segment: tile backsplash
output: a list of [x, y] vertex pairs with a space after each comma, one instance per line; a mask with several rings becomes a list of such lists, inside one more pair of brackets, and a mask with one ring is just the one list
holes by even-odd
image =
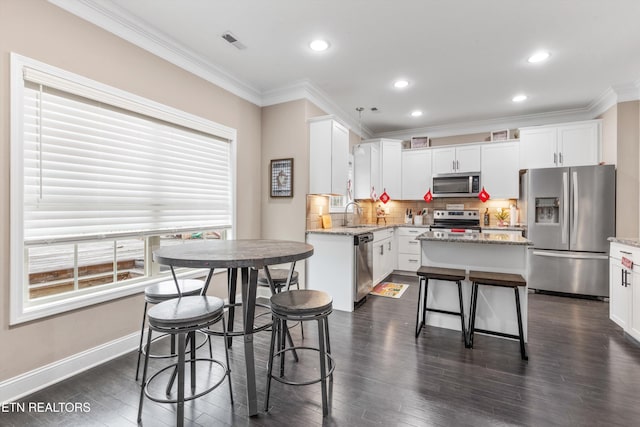
[[[498, 208], [508, 209], [511, 204], [517, 205], [517, 200], [490, 200], [485, 203], [476, 198], [445, 198], [443, 199], [435, 199], [430, 203], [419, 201], [392, 200], [385, 204], [379, 201], [361, 200], [357, 201], [362, 209], [362, 214], [358, 221], [363, 224], [376, 224], [376, 207], [382, 207], [387, 213], [385, 217], [387, 224], [401, 224], [405, 222], [405, 213], [409, 208], [415, 214], [423, 209], [427, 208], [427, 215], [423, 218], [425, 225], [432, 222], [434, 209], [445, 209], [447, 204], [463, 204], [465, 209], [478, 209], [482, 216], [487, 208], [490, 215], [490, 226], [496, 226], [499, 222], [495, 216]], [[329, 196], [307, 195], [306, 221], [307, 229], [315, 229], [322, 228], [321, 215], [329, 213]], [[331, 213], [333, 226], [342, 226], [344, 213]], [[347, 214], [348, 223], [354, 223], [353, 214]], [[380, 219], [379, 223], [383, 224], [384, 220]]]

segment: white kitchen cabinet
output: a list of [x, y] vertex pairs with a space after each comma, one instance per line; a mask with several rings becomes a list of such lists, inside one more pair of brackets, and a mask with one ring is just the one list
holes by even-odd
[[373, 188], [378, 198], [385, 190], [392, 200], [400, 200], [402, 196], [402, 177], [401, 173], [402, 165], [402, 140], [378, 139], [374, 140], [367, 140], [355, 146], [353, 150], [354, 158], [354, 189], [355, 199], [368, 199]]
[[519, 142], [508, 142], [506, 143], [497, 143], [483, 144], [481, 147], [481, 184], [493, 199], [517, 199], [519, 195]]
[[520, 169], [555, 167], [566, 167], [598, 164], [599, 160], [601, 125], [601, 120], [582, 121], [549, 126], [539, 126], [520, 129]]
[[398, 270], [414, 272], [418, 270], [421, 264], [421, 248], [420, 241], [415, 239], [419, 234], [426, 232], [428, 228], [401, 227], [397, 227], [397, 247], [398, 257], [397, 268]]
[[354, 235], [307, 233], [306, 242], [314, 246], [314, 255], [306, 260], [305, 279], [305, 288], [323, 291], [329, 294], [333, 299], [333, 308], [337, 310], [352, 312], [354, 308], [355, 291], [354, 274], [355, 263], [354, 248]]
[[394, 240], [394, 230], [391, 228], [374, 232], [373, 251], [373, 284], [376, 285], [385, 279], [388, 275], [392, 273], [395, 267], [395, 260], [396, 260]]
[[[630, 246], [613, 242], [610, 246], [610, 298], [609, 303], [610, 315], [610, 319], [623, 328], [625, 332], [636, 340], [640, 341], [640, 268], [635, 264], [640, 261], [640, 248]], [[632, 265], [630, 268], [622, 263], [624, 258], [631, 261]]]
[[616, 260], [610, 257], [610, 265], [609, 269], [610, 277], [610, 287], [609, 292], [610, 296], [609, 307], [609, 315], [610, 319], [623, 329], [627, 329], [629, 289], [625, 286], [624, 277], [624, 269], [619, 260]]
[[432, 150], [428, 149], [421, 149], [417, 150], [402, 150], [402, 200], [422, 200], [425, 195], [432, 185]]
[[[631, 289], [630, 304], [630, 314], [628, 324], [627, 333], [632, 336], [635, 340], [640, 341], [640, 269], [634, 266], [627, 278]], [[640, 261], [640, 254], [636, 254], [635, 259]]]
[[347, 193], [349, 152], [349, 140], [348, 129], [329, 116], [325, 116], [311, 119], [309, 123], [310, 135], [309, 194], [336, 194], [343, 195]]
[[479, 172], [481, 168], [481, 147], [478, 143], [473, 145], [463, 145], [455, 147], [432, 148], [432, 170], [434, 175], [450, 173]]

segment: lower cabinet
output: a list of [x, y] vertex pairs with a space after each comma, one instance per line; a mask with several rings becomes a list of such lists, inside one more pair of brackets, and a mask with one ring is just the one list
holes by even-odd
[[419, 268], [421, 264], [421, 245], [419, 240], [415, 240], [416, 236], [426, 231], [426, 228], [402, 227], [398, 227], [397, 231], [398, 251], [398, 270], [416, 272]]
[[[610, 254], [610, 298], [609, 302], [610, 314], [610, 319], [623, 328], [625, 332], [636, 340], [640, 342], [640, 267], [635, 264], [635, 262], [640, 262], [640, 248], [633, 247], [616, 243], [611, 243]], [[631, 263], [631, 267], [625, 266], [623, 260], [627, 260]]]
[[373, 251], [373, 285], [377, 284], [384, 280], [387, 276], [393, 272], [395, 265], [396, 252], [394, 246], [394, 229], [385, 229], [374, 232]]

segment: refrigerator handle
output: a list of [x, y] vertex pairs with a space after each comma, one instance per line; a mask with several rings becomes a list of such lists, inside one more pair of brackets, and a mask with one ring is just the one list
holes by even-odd
[[566, 244], [568, 239], [568, 230], [569, 212], [568, 205], [569, 199], [568, 195], [569, 191], [568, 182], [568, 172], [563, 172], [562, 178], [563, 182], [562, 191], [562, 213], [561, 236], [562, 244]]
[[579, 209], [578, 200], [579, 202], [578, 191], [578, 180], [577, 171], [572, 171], [572, 193], [571, 197], [573, 213], [570, 236], [571, 238], [571, 244], [575, 246], [577, 238], [577, 233], [576, 229], [578, 221]]

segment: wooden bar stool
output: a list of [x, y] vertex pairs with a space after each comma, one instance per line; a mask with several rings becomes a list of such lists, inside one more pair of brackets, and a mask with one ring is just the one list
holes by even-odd
[[[218, 322], [222, 323], [223, 337], [227, 338], [224, 317], [224, 302], [219, 298], [208, 296], [186, 296], [158, 303], [148, 311], [148, 329], [147, 348], [151, 347], [153, 332], [176, 335], [178, 343], [177, 350], [178, 361], [165, 367], [148, 377], [149, 351], [146, 352], [143, 370], [137, 421], [141, 424], [144, 396], [158, 403], [177, 403], [176, 420], [176, 426], [184, 426], [184, 412], [185, 402], [198, 398], [218, 387], [227, 379], [229, 383], [229, 389], [231, 404], [233, 404], [233, 398], [229, 364], [228, 350], [225, 345], [225, 362], [219, 361], [212, 358], [198, 358], [196, 354], [195, 332], [201, 330], [208, 332], [208, 327]], [[197, 392], [196, 387], [196, 365], [197, 361], [219, 366], [222, 370], [222, 375], [213, 385], [209, 384], [205, 390]], [[169, 369], [173, 370], [166, 392], [167, 398], [162, 398], [152, 395], [149, 390], [149, 384], [161, 374]], [[185, 395], [185, 364], [190, 364], [190, 381], [191, 395]], [[175, 398], [169, 398], [176, 377], [177, 375], [177, 389]], [[185, 347], [190, 343], [190, 357], [186, 358], [187, 351]]]
[[[331, 355], [328, 321], [328, 317], [332, 311], [332, 298], [325, 292], [314, 290], [294, 290], [281, 292], [271, 297], [271, 308], [274, 321], [269, 352], [267, 380], [264, 411], [269, 411], [269, 401], [271, 385], [271, 378], [288, 385], [308, 385], [320, 382], [321, 386], [323, 415], [328, 415], [328, 403], [327, 378], [332, 381], [335, 364]], [[284, 366], [284, 352], [297, 350], [310, 350], [319, 352], [320, 374], [319, 378], [303, 382], [295, 382], [285, 377]], [[300, 346], [285, 346], [284, 335], [287, 321], [318, 321], [318, 347]], [[273, 374], [273, 367], [274, 359], [280, 355], [280, 375]], [[276, 350], [276, 337], [279, 345]]]
[[[142, 323], [140, 333], [140, 339], [138, 351], [137, 364], [135, 379], [138, 380], [140, 367], [141, 357], [148, 349], [143, 346], [143, 342], [146, 318], [149, 304], [155, 305], [165, 301], [184, 296], [195, 296], [200, 295], [205, 284], [204, 281], [196, 279], [179, 279], [177, 287], [175, 280], [166, 280], [146, 287], [144, 291], [145, 297], [145, 302]], [[178, 356], [175, 350], [175, 335], [171, 335], [171, 346], [170, 353], [165, 355], [158, 354], [148, 356], [153, 359], [160, 358], [166, 358]], [[154, 341], [166, 336], [167, 333], [157, 337]], [[211, 357], [211, 344], [207, 335], [207, 340], [209, 343]], [[203, 342], [197, 348], [201, 347], [207, 342]]]
[[[419, 293], [415, 336], [417, 338], [422, 328], [426, 323], [426, 317], [427, 311], [459, 316], [461, 320], [461, 329], [465, 347], [470, 347], [467, 338], [467, 333], [465, 323], [461, 281], [466, 277], [466, 270], [436, 267], [422, 266], [416, 271], [420, 281], [420, 289]], [[457, 284], [459, 299], [459, 312], [437, 309], [428, 307], [427, 303], [428, 283], [430, 279], [453, 282]]]
[[[528, 360], [524, 340], [519, 290], [520, 287], [526, 287], [526, 281], [521, 275], [507, 273], [471, 271], [469, 274], [469, 279], [472, 283], [472, 310], [470, 322], [469, 335], [469, 346], [473, 349], [473, 340], [475, 331], [487, 334], [515, 339], [519, 339], [521, 356], [522, 360]], [[475, 328], [475, 321], [477, 305], [478, 291], [479, 285], [512, 288], [514, 291], [519, 335], [515, 335], [499, 332]]]

